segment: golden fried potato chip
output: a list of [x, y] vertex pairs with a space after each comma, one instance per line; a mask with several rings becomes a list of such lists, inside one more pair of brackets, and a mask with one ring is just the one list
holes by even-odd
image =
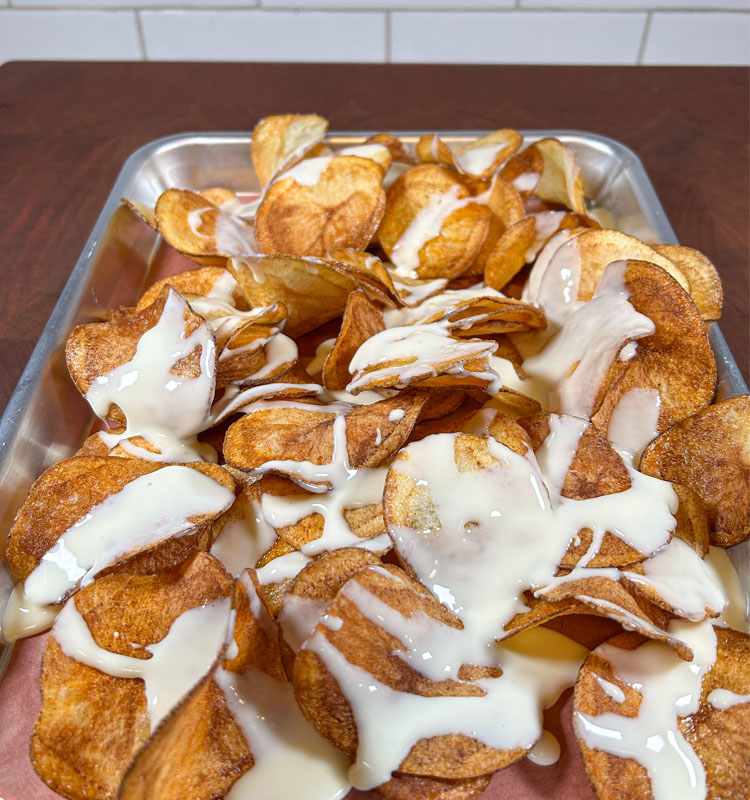
[[[604, 433], [592, 425], [588, 425], [581, 436], [579, 443], [562, 484], [561, 497], [577, 500], [583, 500], [625, 491], [632, 484], [626, 467], [621, 457], [614, 449]], [[645, 555], [608, 530], [604, 535], [598, 550], [588, 563], [587, 567], [621, 567], [641, 560]], [[537, 450], [550, 433], [550, 415], [526, 416], [518, 420], [518, 424], [528, 433], [533, 450]], [[586, 554], [592, 543], [592, 531], [587, 527], [577, 533], [578, 541], [571, 543], [560, 565], [565, 568], [573, 567]]]
[[[216, 386], [220, 388], [231, 384], [248, 385], [271, 382], [282, 376], [297, 363], [298, 353], [296, 344], [288, 337], [282, 334], [278, 323], [264, 324], [260, 319], [250, 320], [232, 333], [225, 343], [219, 355], [216, 374]], [[283, 306], [280, 313], [285, 314]]]
[[726, 547], [739, 543], [750, 535], [750, 417], [750, 395], [738, 395], [705, 408], [678, 423], [655, 439], [644, 451], [640, 465], [641, 472], [682, 484], [695, 492], [704, 503], [708, 514], [711, 544]]
[[404, 142], [398, 137], [388, 133], [378, 133], [366, 139], [366, 143], [371, 143], [384, 145], [390, 151], [393, 162], [410, 165], [414, 165], [418, 162], [415, 157]]
[[700, 312], [703, 319], [707, 321], [714, 321], [719, 319], [721, 315], [723, 302], [723, 291], [720, 277], [714, 265], [704, 254], [692, 248], [678, 245], [670, 245], [661, 244], [652, 246], [654, 250], [674, 263], [687, 279], [689, 286], [689, 292]]
[[287, 674], [292, 680], [294, 660], [304, 640], [311, 634], [340, 589], [349, 579], [368, 566], [381, 564], [380, 558], [368, 551], [358, 548], [340, 548], [320, 556], [305, 567], [296, 577], [282, 600], [279, 618], [279, 643], [282, 659]]
[[191, 257], [224, 257], [256, 253], [257, 249], [252, 225], [241, 218], [224, 211], [199, 193], [177, 189], [167, 189], [157, 200], [155, 211], [160, 233], [168, 243], [180, 252]]
[[[674, 668], [674, 660], [656, 644], [646, 642], [636, 634], [619, 634], [590, 655], [581, 670], [574, 694], [575, 727], [587, 774], [600, 800], [619, 800], [623, 797], [654, 797], [656, 793], [648, 770], [632, 751], [620, 756], [596, 748], [585, 732], [587, 725], [603, 725], [616, 732], [619, 727], [631, 731], [633, 719], [649, 713], [659, 699], [651, 692], [647, 700], [642, 684], [637, 689], [632, 686], [638, 672], [642, 672], [644, 685], [658, 678], [647, 669], [657, 658], [663, 669]], [[668, 711], [674, 717], [674, 728], [659, 732], [660, 738], [669, 737], [677, 751], [674, 757], [686, 759], [684, 783], [688, 786], [697, 771], [687, 751], [693, 751], [705, 773], [705, 797], [717, 800], [721, 798], [740, 798], [745, 795], [750, 777], [750, 760], [746, 745], [746, 731], [750, 721], [750, 706], [746, 703], [723, 709], [712, 704], [710, 695], [716, 688], [741, 693], [750, 692], [750, 683], [745, 665], [750, 657], [750, 644], [746, 634], [726, 628], [714, 628], [717, 642], [716, 659], [702, 678], [698, 710], [679, 718], [675, 706]], [[628, 677], [618, 674], [618, 660], [632, 665]], [[674, 782], [676, 775], [660, 765], [660, 778]], [[648, 731], [643, 734], [637, 746], [646, 755]], [[642, 668], [637, 668], [636, 653], [627, 651], [642, 651]]]
[[436, 164], [423, 164], [402, 174], [388, 189], [386, 208], [378, 233], [380, 245], [396, 266], [398, 276], [424, 278], [450, 278], [463, 274], [473, 263], [480, 251], [489, 230], [490, 211], [487, 207], [472, 199], [473, 195], [457, 173]]
[[489, 365], [489, 356], [498, 348], [496, 343], [477, 339], [459, 340], [440, 327], [422, 325], [409, 325], [390, 328], [372, 337], [360, 347], [349, 364], [353, 377], [347, 388], [353, 395], [365, 390], [379, 390], [385, 388], [444, 388], [459, 389], [473, 386], [483, 388], [490, 386], [496, 378]]
[[145, 204], [122, 197], [121, 202], [137, 215], [142, 220], [155, 230], [158, 230], [158, 226], [154, 208]]
[[417, 143], [416, 148], [417, 157], [420, 163], [425, 164], [439, 164], [456, 170], [457, 166], [453, 153], [450, 148], [440, 139], [438, 135], [434, 134], [425, 134], [421, 136]]
[[[99, 506], [125, 489], [130, 483], [155, 472], [175, 465], [138, 459], [83, 456], [76, 456], [57, 463], [44, 472], [33, 484], [10, 529], [6, 556], [15, 576], [20, 580], [26, 580], [65, 533]], [[128, 526], [123, 522], [120, 533], [123, 547], [117, 547], [102, 534], [102, 550], [85, 556], [92, 564], [78, 564], [80, 574], [75, 587], [86, 574], [90, 580], [94, 574], [121, 564], [121, 571], [144, 571], [158, 562], [161, 570], [171, 568], [197, 549], [207, 549], [211, 539], [209, 530], [213, 521], [233, 503], [234, 481], [224, 469], [214, 464], [195, 462], [179, 468], [195, 470], [228, 490], [225, 505], [214, 512], [198, 514], [183, 519], [171, 513], [160, 527], [157, 535], [151, 531], [142, 531], [140, 536], [127, 537]], [[65, 584], [62, 599], [70, 594], [71, 588]], [[167, 496], [164, 500], [166, 509], [170, 500]], [[186, 543], [191, 549], [183, 551]]]
[[[482, 697], [482, 690], [470, 681], [475, 677], [497, 677], [500, 670], [475, 667], [462, 668], [463, 681], [450, 680], [434, 681], [417, 671], [404, 659], [398, 657], [397, 652], [406, 648], [400, 640], [373, 622], [357, 601], [359, 594], [372, 595], [404, 618], [403, 625], [407, 631], [410, 619], [419, 626], [424, 618], [438, 627], [455, 628], [461, 623], [418, 584], [397, 567], [388, 566], [364, 568], [348, 580], [327, 608], [328, 616], [340, 619], [342, 624], [330, 627], [319, 623], [313, 636], [306, 640], [295, 661], [293, 678], [296, 696], [304, 714], [319, 732], [342, 750], [354, 756], [357, 748], [357, 724], [350, 706], [335, 679], [315, 650], [314, 636], [323, 640], [326, 648], [335, 647], [347, 662], [368, 673], [377, 681], [396, 691], [429, 697]], [[404, 773], [452, 779], [477, 777], [506, 766], [521, 757], [525, 751], [519, 748], [507, 751], [495, 750], [468, 736], [456, 733], [434, 736], [416, 741], [397, 769]]]
[[[555, 271], [573, 262], [579, 264], [577, 295], [578, 301], [587, 301], [591, 299], [606, 267], [614, 261], [630, 259], [649, 262], [660, 267], [672, 276], [686, 292], [690, 289], [686, 278], [675, 264], [636, 238], [618, 231], [594, 229], [586, 231], [563, 243], [555, 250], [546, 265], [545, 273], [554, 278]], [[540, 276], [540, 284], [544, 284], [545, 276]], [[533, 301], [536, 297], [526, 297]]]
[[535, 189], [539, 182], [544, 168], [544, 160], [540, 152], [534, 148], [528, 148], [512, 156], [502, 167], [499, 174], [503, 179], [510, 183], [521, 193], [525, 201]]
[[233, 285], [230, 291], [232, 300], [237, 307], [241, 309], [245, 306], [243, 295], [239, 290], [231, 275], [225, 267], [205, 266], [194, 270], [190, 270], [173, 275], [155, 282], [141, 297], [135, 307], [136, 312], [141, 311], [159, 298], [163, 290], [164, 286], [168, 285], [184, 296], [191, 296], [204, 297], [209, 295], [225, 282]]
[[614, 359], [599, 389], [592, 420], [601, 430], [608, 430], [615, 409], [625, 394], [634, 388], [658, 390], [660, 403], [657, 430], [662, 431], [707, 406], [714, 396], [716, 381], [716, 364], [705, 326], [695, 305], [687, 293], [663, 270], [648, 261], [626, 261], [624, 283], [630, 295], [628, 299], [635, 310], [652, 320], [655, 327], [654, 334], [638, 339], [635, 354], [627, 360]]
[[[297, 337], [342, 314], [345, 308], [349, 293], [356, 286], [352, 279], [333, 269], [327, 262], [317, 259], [288, 256], [261, 255], [245, 258], [230, 259], [228, 266], [235, 278], [250, 308], [269, 306], [276, 302], [282, 302], [287, 312], [285, 332], [288, 336]], [[320, 297], [326, 297], [325, 303], [320, 302]]]
[[[138, 749], [149, 736], [150, 716], [143, 681], [137, 678], [116, 677], [84, 664], [66, 654], [55, 627], [47, 642], [42, 669], [42, 707], [34, 729], [31, 745], [31, 760], [39, 775], [51, 788], [69, 798], [94, 797], [115, 798], [121, 778]], [[185, 612], [223, 598], [229, 598], [233, 582], [219, 562], [209, 555], [201, 553], [186, 562], [177, 571], [155, 575], [112, 575], [100, 578], [77, 594], [66, 614], [80, 615], [93, 640], [92, 646], [136, 660], [149, 658], [147, 647], [165, 639], [176, 619]], [[216, 655], [207, 652], [206, 659], [208, 669]]]
[[262, 187], [266, 186], [276, 174], [291, 167], [300, 160], [315, 146], [320, 143], [328, 129], [328, 121], [315, 114], [302, 115], [296, 114], [286, 114], [267, 117], [258, 122], [253, 131], [250, 149], [253, 165]]
[[464, 147], [455, 157], [456, 164], [461, 171], [480, 178], [489, 178], [518, 150], [522, 143], [522, 135], [513, 129], [501, 129], [485, 135]]
[[492, 775], [486, 775], [473, 778], [456, 780], [432, 778], [414, 775], [395, 773], [389, 781], [376, 787], [375, 791], [386, 800], [472, 800], [479, 797], [489, 785]]
[[[358, 507], [342, 508], [341, 512], [347, 528], [357, 539], [370, 540], [383, 536], [386, 532], [381, 502], [377, 502]], [[281, 540], [295, 549], [301, 549], [324, 537], [327, 519], [324, 514], [314, 511], [287, 525], [280, 525], [275, 530]], [[269, 475], [264, 477], [260, 487], [265, 497], [287, 497], [296, 502], [308, 501], [313, 509], [316, 502], [326, 505], [326, 495], [309, 492], [291, 481], [276, 475]], [[365, 543], [368, 550], [373, 550], [383, 555], [391, 546], [387, 538], [374, 543]], [[322, 551], [327, 546], [325, 541], [316, 545], [316, 549]], [[326, 514], [334, 513], [330, 510], [326, 509]]]
[[412, 307], [419, 304], [425, 299], [443, 290], [447, 283], [446, 279], [423, 280], [399, 276], [393, 272], [393, 268], [371, 253], [342, 248], [333, 248], [329, 253], [329, 260], [332, 266], [342, 271], [353, 279], [371, 298], [389, 306], [405, 306]]
[[[425, 400], [424, 393], [410, 392], [369, 405], [356, 407], [342, 416], [329, 412], [290, 408], [260, 410], [247, 415], [231, 425], [226, 434], [223, 454], [230, 465], [248, 471], [263, 467], [263, 471], [291, 478], [304, 486], [331, 486], [330, 481], [319, 471], [302, 469], [304, 464], [331, 465], [337, 445], [337, 430], [345, 436], [348, 466], [353, 469], [378, 466], [404, 443], [417, 419]], [[337, 418], [346, 421], [340, 427], [336, 422]]]
[[337, 390], [345, 389], [350, 380], [349, 363], [360, 346], [372, 336], [384, 329], [382, 314], [367, 298], [361, 290], [356, 290], [349, 295], [339, 334], [325, 361], [322, 375], [324, 384], [328, 389]]
[[534, 190], [535, 194], [543, 200], [563, 205], [575, 212], [582, 214], [586, 214], [583, 181], [575, 152], [571, 147], [554, 138], [545, 138], [531, 145], [529, 149], [535, 150], [543, 157], [544, 167], [540, 179]]
[[[693, 652], [689, 645], [669, 632], [667, 627], [670, 616], [667, 612], [645, 599], [631, 594], [621, 582], [610, 577], [600, 576], [587, 577], [583, 576], [536, 591], [538, 596], [553, 602], [575, 599], [588, 608], [589, 612], [613, 619], [621, 624], [626, 630], [635, 631], [650, 639], [667, 643], [683, 660], [690, 661], [693, 657]], [[585, 570], [580, 571], [585, 575]]]
[[382, 169], [372, 159], [345, 155], [306, 160], [276, 180], [267, 191], [258, 209], [255, 222], [257, 240], [262, 252], [269, 254], [289, 254], [301, 256], [325, 257], [330, 248], [341, 247], [360, 249], [366, 247], [379, 225], [385, 208], [385, 193], [382, 187]]

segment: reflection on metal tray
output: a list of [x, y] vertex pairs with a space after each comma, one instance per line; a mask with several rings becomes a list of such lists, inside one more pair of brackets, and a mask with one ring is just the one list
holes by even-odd
[[[101, 319], [108, 308], [133, 304], [146, 285], [152, 263], [159, 247], [160, 237], [120, 204], [121, 196], [152, 205], [161, 192], [173, 186], [201, 189], [219, 185], [247, 194], [261, 190], [249, 156], [249, 134], [195, 133], [166, 137], [140, 148], [126, 161], [0, 422], [0, 557], [4, 553], [8, 529], [32, 482], [45, 468], [76, 451], [91, 425], [92, 412], [67, 375], [64, 350], [68, 333], [77, 324]], [[675, 235], [639, 159], [629, 148], [609, 138], [585, 132], [553, 130], [524, 131], [525, 144], [549, 136], [557, 137], [575, 149], [581, 166], [588, 202], [613, 214], [614, 226], [647, 242], [676, 243]], [[748, 390], [718, 327], [713, 325], [709, 334], [719, 367], [719, 399]], [[746, 595], [750, 597], [750, 541], [730, 551]], [[326, 141], [335, 147], [361, 143], [373, 132], [331, 133]], [[481, 136], [485, 131], [441, 132], [442, 139], [449, 145], [460, 145]], [[0, 562], [0, 612], [4, 607], [13, 583], [6, 566]], [[9, 657], [11, 646], [0, 644], [0, 677]], [[422, 132], [395, 132], [408, 142], [415, 142]]]

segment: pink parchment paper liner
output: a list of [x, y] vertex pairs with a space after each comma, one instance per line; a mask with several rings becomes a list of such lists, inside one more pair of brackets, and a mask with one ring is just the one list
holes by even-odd
[[[39, 680], [42, 658], [47, 636], [41, 635], [16, 644], [7, 673], [0, 683], [0, 800], [59, 800], [59, 795], [51, 791], [36, 775], [29, 758], [29, 744], [33, 726], [41, 705], [41, 696]], [[594, 800], [572, 730], [572, 693], [567, 691], [555, 707], [545, 713], [545, 726], [561, 741], [562, 753], [558, 763], [548, 767], [537, 766], [524, 759], [495, 775], [489, 788], [482, 796], [482, 800], [536, 800], [553, 797], [562, 800]], [[374, 793], [352, 791], [346, 800], [383, 800]]]

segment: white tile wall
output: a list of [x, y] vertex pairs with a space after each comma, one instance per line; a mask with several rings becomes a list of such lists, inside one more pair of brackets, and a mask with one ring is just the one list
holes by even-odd
[[491, 63], [667, 64], [750, 64], [750, 0], [0, 0], [0, 64], [11, 59], [92, 59], [227, 60]]
[[384, 14], [370, 12], [343, 14], [335, 12], [239, 11], [230, 10], [221, 12], [201, 11], [144, 11], [140, 14], [147, 57], [156, 60], [294, 61], [383, 62], [386, 56], [386, 18]]
[[733, 13], [655, 13], [652, 19], [643, 55], [643, 63], [655, 65], [676, 65], [685, 63], [710, 65], [720, 63], [730, 65], [742, 65], [750, 63], [750, 15]]
[[54, 12], [8, 9], [0, 11], [0, 62], [17, 59], [53, 59], [138, 60], [144, 58], [138, 35], [135, 13], [131, 11], [82, 11], [60, 10]]
[[583, 12], [450, 12], [439, 13], [393, 12], [391, 25], [392, 60], [396, 62], [437, 62], [460, 63], [490, 62], [505, 63], [548, 63], [635, 64], [637, 59], [646, 19], [645, 13], [621, 13], [595, 14]]

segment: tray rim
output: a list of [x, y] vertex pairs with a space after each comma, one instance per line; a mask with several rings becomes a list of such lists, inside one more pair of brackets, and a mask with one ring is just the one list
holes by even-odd
[[[250, 144], [252, 131], [186, 131], [151, 140], [132, 151], [123, 163], [77, 260], [0, 418], [0, 483], [4, 482], [8, 469], [8, 454], [21, 428], [20, 421], [46, 364], [69, 330], [84, 291], [94, 255], [127, 186], [146, 162], [158, 153], [185, 145], [189, 139], [192, 144], [208, 144], [218, 141], [226, 143]], [[656, 231], [664, 242], [678, 243], [676, 235], [642, 162], [635, 151], [619, 140], [595, 132], [569, 128], [519, 129], [525, 143], [547, 137], [566, 138], [584, 138], [614, 152], [635, 174], [633, 183], [643, 209], [651, 214]], [[709, 337], [716, 359], [723, 363], [726, 381], [732, 394], [748, 393], [748, 388], [717, 322], [709, 326]], [[417, 129], [401, 129], [388, 131], [397, 136], [407, 138], [433, 133], [446, 138], [475, 138], [489, 133], [488, 129], [455, 129], [444, 128], [435, 130]], [[326, 133], [325, 139], [339, 138], [364, 139], [378, 132], [371, 130], [331, 130]], [[0, 641], [0, 683], [10, 659], [14, 644]]]

